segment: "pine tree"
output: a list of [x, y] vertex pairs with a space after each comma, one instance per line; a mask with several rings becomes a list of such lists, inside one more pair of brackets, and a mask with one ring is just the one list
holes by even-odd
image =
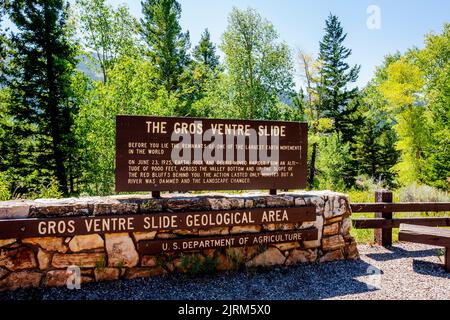
[[27, 176], [34, 176], [38, 181], [49, 180], [56, 176], [60, 191], [64, 194], [69, 194], [69, 185], [71, 148], [73, 141], [71, 131], [73, 107], [70, 101], [70, 78], [76, 66], [76, 48], [71, 42], [66, 23], [68, 4], [63, 0], [48, 0], [43, 2], [38, 0], [16, 0], [11, 3], [9, 10], [10, 19], [16, 25], [18, 32], [11, 35], [11, 43], [14, 48], [14, 52], [11, 58], [7, 85], [10, 89], [12, 102], [9, 112], [14, 120], [14, 132], [17, 143], [17, 150], [13, 153], [17, 160], [11, 163]]
[[164, 87], [169, 96], [179, 93], [183, 88], [183, 81], [185, 78], [185, 71], [190, 62], [190, 58], [188, 52], [190, 46], [189, 33], [183, 33], [179, 21], [181, 14], [181, 5], [175, 0], [146, 0], [142, 2], [144, 18], [141, 21], [141, 26], [144, 39], [148, 48], [148, 55], [151, 62], [157, 69], [159, 85]]
[[196, 62], [206, 67], [209, 71], [215, 70], [219, 63], [219, 57], [216, 53], [216, 46], [211, 42], [209, 30], [206, 28], [201, 37], [199, 44], [195, 47], [193, 52], [193, 56]]
[[337, 16], [330, 14], [326, 21], [325, 35], [320, 43], [320, 48], [319, 59], [322, 65], [321, 72], [321, 82], [318, 89], [322, 106], [325, 116], [334, 119], [334, 130], [342, 135], [343, 142], [351, 142], [355, 130], [348, 119], [355, 110], [356, 104], [350, 107], [349, 102], [358, 95], [358, 88], [349, 89], [348, 86], [356, 81], [361, 67], [357, 65], [350, 68], [349, 64], [346, 61], [352, 53], [351, 49], [346, 48], [343, 43], [348, 35], [344, 33], [340, 22]]

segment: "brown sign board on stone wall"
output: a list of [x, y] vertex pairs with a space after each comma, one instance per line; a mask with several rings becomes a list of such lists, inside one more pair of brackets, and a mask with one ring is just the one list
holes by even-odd
[[186, 230], [207, 228], [265, 224], [298, 223], [315, 221], [316, 217], [315, 206], [309, 206], [282, 208], [256, 208], [236, 210], [205, 211], [130, 215], [95, 216], [85, 217], [43, 218], [12, 219], [0, 220], [0, 239], [36, 237], [51, 237], [128, 232], [145, 232], [182, 229]]
[[116, 192], [158, 191], [225, 190], [274, 189], [294, 189], [306, 187], [307, 165], [307, 124], [298, 122], [229, 120], [142, 116], [116, 116]]
[[301, 230], [276, 232], [250, 234], [246, 234], [227, 236], [190, 238], [184, 239], [161, 240], [143, 241], [139, 242], [138, 247], [140, 254], [146, 254], [150, 255], [167, 252], [190, 251], [202, 250], [218, 248], [255, 246], [260, 245], [266, 245], [280, 243], [316, 240], [318, 237], [318, 228], [310, 228]]

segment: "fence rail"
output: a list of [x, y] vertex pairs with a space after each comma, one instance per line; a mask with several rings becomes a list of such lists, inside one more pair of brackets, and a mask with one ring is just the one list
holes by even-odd
[[450, 212], [450, 202], [416, 202], [392, 203], [392, 191], [388, 190], [375, 191], [375, 203], [355, 203], [351, 205], [353, 213], [368, 213], [375, 212], [375, 218], [358, 218], [352, 219], [353, 225], [356, 229], [375, 229], [374, 236], [376, 243], [383, 246], [392, 246], [392, 228], [398, 228], [403, 223], [408, 224], [439, 227], [443, 227], [450, 226], [450, 217], [430, 217], [398, 218], [393, 218], [393, 213], [406, 212]]

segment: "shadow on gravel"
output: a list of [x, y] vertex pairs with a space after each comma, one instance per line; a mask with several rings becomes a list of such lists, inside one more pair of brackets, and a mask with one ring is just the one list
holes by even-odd
[[385, 249], [391, 252], [379, 253], [374, 253], [366, 254], [366, 256], [377, 261], [386, 261], [405, 258], [420, 258], [433, 256], [437, 256], [437, 249], [431, 249], [411, 251], [401, 248], [392, 246]]
[[381, 272], [373, 266], [361, 260], [356, 261], [343, 261], [321, 264], [299, 265], [287, 268], [278, 268], [270, 270], [247, 270], [191, 277], [177, 275], [110, 282], [84, 284], [80, 290], [69, 290], [65, 288], [53, 288], [22, 290], [18, 290], [14, 292], [0, 292], [0, 300], [85, 300], [185, 300], [310, 300], [325, 299], [373, 291], [377, 291], [358, 279]]
[[413, 261], [413, 270], [418, 273], [421, 274], [448, 279], [450, 280], [450, 274], [445, 271], [443, 267], [443, 262], [436, 263], [428, 261], [414, 260]]

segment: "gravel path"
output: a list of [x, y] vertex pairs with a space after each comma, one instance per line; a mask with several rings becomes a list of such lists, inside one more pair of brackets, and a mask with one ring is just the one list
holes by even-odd
[[211, 299], [216, 300], [241, 299], [262, 300], [266, 299], [283, 300], [317, 299], [450, 299], [450, 274], [445, 273], [437, 256], [437, 249], [429, 246], [403, 243], [394, 246], [389, 250], [381, 247], [364, 245], [359, 246], [361, 261], [343, 261], [324, 264], [308, 265], [300, 265], [288, 268], [276, 268], [269, 271], [256, 271], [225, 273], [215, 275], [192, 277], [180, 275], [172, 275], [162, 278], [151, 278], [91, 284], [85, 284], [81, 290], [70, 290], [63, 288], [20, 290], [13, 292], [0, 292], [0, 300], [11, 299], [42, 299], [46, 300], [61, 299], [139, 300], [144, 299], [156, 300], [163, 299]]

